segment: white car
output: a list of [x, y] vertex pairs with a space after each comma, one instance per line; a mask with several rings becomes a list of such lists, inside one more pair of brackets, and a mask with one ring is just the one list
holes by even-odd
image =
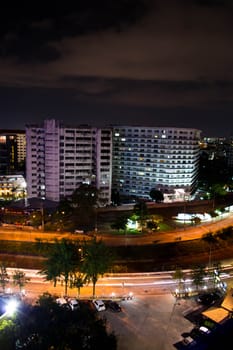
[[63, 297], [59, 297], [61, 298], [57, 298], [56, 301], [58, 304], [62, 306], [63, 305], [67, 304], [67, 300]]
[[66, 309], [69, 310], [71, 309], [71, 307], [66, 298], [62, 297], [56, 299], [57, 304]]
[[199, 329], [201, 333], [203, 333], [207, 334], [211, 333], [209, 329], [207, 327], [203, 326], [202, 325]]
[[93, 303], [95, 307], [97, 310], [98, 311], [102, 311], [106, 310], [106, 308], [104, 302], [101, 300], [93, 300]]
[[191, 344], [195, 345], [196, 343], [196, 341], [190, 336], [183, 338], [183, 342], [182, 340], [183, 345], [188, 346]]
[[77, 299], [73, 298], [69, 298], [71, 299], [68, 299], [68, 302], [72, 310], [76, 310], [80, 308], [80, 305]]

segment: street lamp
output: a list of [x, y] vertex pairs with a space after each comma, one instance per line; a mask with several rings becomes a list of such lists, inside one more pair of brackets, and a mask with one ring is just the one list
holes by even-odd
[[0, 317], [0, 319], [6, 317], [4, 316], [9, 316], [9, 317], [13, 316], [13, 315], [17, 309], [18, 307], [19, 302], [15, 299], [9, 299], [5, 306], [5, 311]]
[[44, 231], [44, 208], [42, 204], [41, 213], [41, 229], [43, 233]]
[[44, 232], [45, 225], [44, 218], [44, 198], [40, 198], [39, 200], [39, 204], [37, 210], [40, 211], [41, 215], [41, 231]]
[[95, 206], [95, 232], [96, 234], [98, 230], [97, 223], [97, 209]]

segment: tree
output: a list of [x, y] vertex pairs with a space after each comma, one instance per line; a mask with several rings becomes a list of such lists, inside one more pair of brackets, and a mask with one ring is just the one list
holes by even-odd
[[114, 223], [112, 223], [111, 228], [114, 229], [119, 230], [117, 231], [124, 230], [126, 229], [127, 222], [128, 220], [128, 216], [122, 215], [121, 216], [117, 216]]
[[217, 198], [224, 197], [227, 193], [225, 184], [219, 183], [214, 183], [210, 188], [210, 194], [211, 198], [215, 199]]
[[172, 278], [178, 282], [178, 290], [179, 288], [178, 294], [182, 292], [184, 283], [185, 275], [182, 269], [180, 268], [176, 268], [176, 269], [173, 274]]
[[39, 297], [35, 304], [30, 304], [26, 302], [21, 302], [17, 313], [10, 323], [2, 326], [4, 321], [0, 320], [0, 345], [2, 350], [20, 349], [31, 350], [41, 350], [56, 349], [63, 350], [90, 349], [88, 350], [102, 349], [117, 350], [117, 339], [113, 332], [107, 330], [106, 320], [99, 318], [96, 313], [81, 307], [77, 312], [70, 309], [63, 308], [57, 304], [54, 297], [48, 293], [45, 293]]
[[194, 216], [192, 219], [192, 223], [195, 225], [199, 225], [201, 223], [201, 219], [197, 216]]
[[221, 278], [220, 276], [222, 272], [222, 267], [220, 262], [216, 262], [213, 267], [214, 267], [210, 274], [210, 280], [212, 281], [213, 285], [214, 289], [215, 288], [219, 285], [221, 285]]
[[47, 253], [47, 258], [44, 263], [44, 268], [39, 272], [46, 275], [46, 280], [53, 281], [55, 287], [58, 280], [64, 281], [65, 288], [64, 292], [67, 296], [68, 285], [70, 281], [80, 265], [80, 259], [81, 259], [78, 248], [78, 242], [74, 243], [73, 241], [63, 238], [60, 241], [55, 239], [54, 243]]
[[11, 319], [6, 319], [5, 316], [2, 320], [0, 317], [0, 349], [8, 350], [15, 349], [15, 338], [14, 336], [16, 333], [17, 326], [15, 322]]
[[111, 196], [111, 200], [113, 204], [114, 205], [119, 206], [120, 204], [120, 195], [118, 190], [116, 189], [112, 189]]
[[192, 275], [193, 283], [198, 291], [199, 287], [203, 285], [204, 283], [204, 278], [206, 277], [206, 273], [205, 268], [204, 266], [198, 266], [192, 270]]
[[77, 288], [78, 292], [78, 299], [80, 296], [80, 289], [84, 286], [85, 282], [85, 278], [83, 274], [79, 272], [75, 273], [70, 279], [70, 288]]
[[72, 207], [72, 202], [67, 198], [63, 198], [60, 202], [55, 212], [53, 212], [50, 219], [50, 223], [51, 229], [53, 229], [61, 231], [68, 230], [72, 230], [74, 229], [73, 224], [72, 217], [74, 209]]
[[74, 191], [71, 197], [72, 205], [76, 207], [93, 207], [97, 204], [98, 200], [99, 191], [95, 186], [83, 183]]
[[26, 275], [24, 271], [20, 270], [15, 270], [12, 277], [13, 277], [13, 284], [18, 286], [21, 293], [23, 287], [27, 284], [26, 283], [30, 281], [30, 278], [26, 277]]
[[144, 218], [147, 214], [148, 216], [148, 211], [147, 206], [145, 202], [146, 201], [141, 200], [138, 200], [138, 201], [134, 206], [133, 212], [138, 216]]
[[210, 270], [211, 267], [211, 260], [212, 250], [212, 246], [217, 242], [217, 238], [213, 235], [214, 234], [210, 232], [208, 233], [203, 235], [202, 237], [203, 241], [207, 242], [209, 246], [209, 259], [208, 266]]
[[77, 227], [89, 230], [91, 228], [95, 227], [96, 219], [96, 207], [98, 203], [99, 191], [96, 187], [88, 184], [81, 184], [73, 193], [71, 197], [71, 203], [73, 210], [72, 219], [76, 229]]
[[158, 223], [157, 222], [153, 220], [149, 220], [148, 222], [147, 220], [147, 228], [150, 230], [154, 231], [158, 229]]
[[145, 221], [148, 215], [148, 211], [147, 206], [144, 200], [139, 200], [134, 206], [133, 212], [138, 216], [140, 222], [141, 228], [142, 230]]
[[5, 263], [1, 262], [0, 265], [0, 284], [2, 288], [2, 291], [5, 292], [6, 287], [10, 280], [10, 278], [7, 272], [7, 269]]
[[156, 203], [160, 203], [160, 202], [164, 201], [164, 197], [162, 192], [160, 190], [156, 190], [154, 187], [152, 190], [151, 188], [150, 194], [149, 194], [152, 200], [156, 202]]
[[93, 286], [93, 297], [95, 297], [95, 287], [99, 277], [104, 275], [109, 269], [112, 263], [113, 259], [112, 253], [109, 248], [104, 244], [102, 240], [97, 241], [96, 237], [92, 237], [94, 238], [90, 241], [86, 241], [84, 247], [84, 256], [82, 264], [82, 271], [85, 276], [85, 281], [88, 283], [92, 282]]

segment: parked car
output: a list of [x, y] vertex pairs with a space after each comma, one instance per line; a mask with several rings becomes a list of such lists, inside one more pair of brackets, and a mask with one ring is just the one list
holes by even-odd
[[68, 309], [69, 311], [71, 308], [71, 307], [66, 298], [62, 297], [56, 299], [57, 304], [64, 308]]
[[191, 344], [194, 344], [192, 345], [196, 344], [196, 341], [190, 336], [183, 338], [182, 343], [183, 345], [188, 346]]
[[76, 233], [83, 234], [84, 232], [84, 230], [75, 229], [74, 233], [75, 232]]
[[205, 326], [200, 326], [199, 329], [200, 332], [205, 334], [209, 334], [212, 332]]
[[121, 306], [115, 301], [109, 300], [105, 302], [106, 308], [113, 312], [120, 312], [122, 311]]
[[57, 298], [56, 301], [58, 304], [62, 306], [63, 305], [67, 304], [67, 300], [63, 297], [59, 297], [61, 298]]
[[213, 304], [222, 297], [221, 296], [219, 293], [215, 292], [211, 292], [209, 293], [203, 293], [198, 295], [196, 301], [197, 299], [197, 302], [206, 306], [209, 306]]
[[106, 310], [106, 308], [104, 302], [101, 300], [96, 300], [98, 299], [94, 300], [93, 299], [93, 303], [97, 311], [102, 311]]
[[68, 302], [72, 310], [76, 310], [80, 308], [80, 305], [78, 300], [74, 298], [70, 298], [69, 297]]

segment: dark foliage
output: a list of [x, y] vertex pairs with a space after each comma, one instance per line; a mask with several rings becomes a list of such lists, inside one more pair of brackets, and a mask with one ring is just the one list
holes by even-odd
[[[52, 349], [66, 350], [86, 349], [95, 350], [104, 348], [115, 350], [117, 343], [115, 335], [107, 332], [105, 320], [99, 318], [96, 313], [81, 307], [79, 310], [73, 311], [59, 306], [51, 295], [46, 293], [40, 297], [35, 305], [22, 303], [14, 321], [16, 327], [12, 329], [12, 338], [14, 341], [11, 346], [4, 350], [22, 349], [29, 350], [42, 350]], [[4, 340], [0, 335], [0, 342]]]

